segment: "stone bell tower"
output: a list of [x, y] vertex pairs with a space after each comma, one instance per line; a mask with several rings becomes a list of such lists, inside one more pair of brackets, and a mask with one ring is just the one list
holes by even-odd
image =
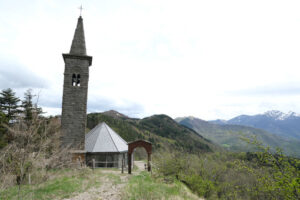
[[69, 146], [72, 150], [84, 150], [85, 140], [86, 117], [87, 105], [88, 84], [89, 76], [89, 67], [92, 63], [92, 57], [87, 55], [86, 52], [85, 39], [84, 35], [83, 20], [81, 16], [78, 19], [77, 25], [72, 43], [71, 48], [69, 53], [63, 54], [63, 58], [65, 63], [64, 78], [63, 90], [62, 113], [61, 119], [62, 133], [62, 139], [61, 137], [62, 146], [65, 147]]

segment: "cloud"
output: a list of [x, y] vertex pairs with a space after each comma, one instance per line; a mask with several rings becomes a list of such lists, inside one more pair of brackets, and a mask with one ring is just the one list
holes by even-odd
[[[90, 0], [86, 2], [83, 14], [87, 49], [89, 55], [93, 56], [93, 65], [90, 69], [88, 107], [89, 112], [103, 111], [113, 109], [131, 116], [147, 116], [157, 113], [164, 113], [173, 116], [193, 115], [204, 119], [225, 118], [238, 114], [257, 112], [271, 108], [300, 112], [299, 102], [300, 80], [299, 66], [300, 42], [299, 11], [300, 1], [292, 1], [288, 4], [280, 1], [242, 1], [234, 0], [200, 1], [188, 0], [184, 4], [179, 0], [141, 1], [131, 0], [124, 2]], [[76, 25], [79, 5], [77, 1], [37, 1], [29, 0], [25, 2], [11, 0], [0, 6], [0, 89], [10, 87], [16, 90], [20, 97], [28, 87], [42, 91], [38, 102], [52, 113], [60, 114], [61, 107], [64, 63], [60, 54], [69, 50]], [[6, 55], [14, 56], [8, 59]]]
[[1, 64], [0, 71], [0, 87], [1, 89], [10, 88], [46, 88], [47, 83], [42, 79], [36, 75], [26, 67], [14, 61], [9, 61], [5, 59], [0, 58], [0, 66]]
[[60, 108], [61, 108], [62, 104], [62, 90], [61, 92], [55, 91], [49, 89], [47, 90], [41, 90], [38, 92], [39, 98], [39, 105], [43, 106], [43, 107]]
[[135, 117], [139, 118], [143, 116], [144, 112], [144, 107], [141, 105], [137, 103], [126, 100], [122, 100], [118, 99], [118, 100], [106, 98], [107, 97], [101, 97], [97, 96], [92, 98], [88, 100], [88, 112], [101, 112], [111, 110], [115, 110], [121, 113], [131, 117]]
[[272, 96], [270, 95], [279, 96], [291, 96], [300, 95], [300, 83], [285, 83], [287, 84], [278, 85], [280, 84], [271, 85], [259, 86], [251, 88], [247, 88], [243, 90], [230, 91], [226, 94], [230, 95], [245, 96], [243, 95], [252, 96]]
[[[144, 117], [144, 108], [141, 104], [131, 101], [120, 98], [116, 99], [116, 98], [105, 97], [100, 95], [95, 96], [90, 94], [88, 98], [88, 103], [87, 107], [88, 113], [95, 112], [102, 112], [110, 110], [115, 110], [130, 117], [134, 117], [139, 118]], [[34, 94], [37, 94], [39, 98], [38, 100], [38, 104], [43, 107], [44, 111], [47, 112], [46, 115], [55, 115], [61, 113], [62, 101], [62, 92], [49, 89], [46, 90], [34, 91]]]

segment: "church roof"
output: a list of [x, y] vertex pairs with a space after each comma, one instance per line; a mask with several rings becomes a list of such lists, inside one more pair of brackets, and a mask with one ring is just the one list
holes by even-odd
[[78, 19], [77, 25], [73, 39], [70, 51], [70, 54], [75, 55], [86, 55], [86, 51], [85, 38], [84, 33], [83, 20], [81, 16]]
[[85, 139], [85, 151], [88, 152], [95, 152], [93, 153], [100, 152], [127, 152], [128, 150], [128, 146], [126, 141], [124, 140], [113, 130], [104, 122], [103, 122], [101, 123], [100, 123], [88, 133], [86, 134]]

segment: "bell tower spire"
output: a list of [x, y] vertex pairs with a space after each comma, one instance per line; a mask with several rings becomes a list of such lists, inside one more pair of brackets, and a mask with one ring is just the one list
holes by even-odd
[[81, 16], [81, 14], [78, 19], [77, 26], [74, 35], [70, 51], [70, 54], [81, 55], [86, 55], [86, 51], [85, 38], [84, 33], [83, 20]]
[[84, 150], [85, 138], [86, 119], [87, 103], [88, 86], [89, 72], [89, 67], [92, 63], [92, 57], [86, 54], [86, 46], [85, 41], [83, 24], [83, 20], [81, 16], [79, 16], [77, 24], [72, 42], [71, 48], [69, 53], [63, 55], [64, 60], [65, 64], [64, 77], [63, 93], [62, 110], [61, 122], [62, 130], [62, 139], [61, 137], [62, 146], [66, 147], [67, 146], [74, 150]]

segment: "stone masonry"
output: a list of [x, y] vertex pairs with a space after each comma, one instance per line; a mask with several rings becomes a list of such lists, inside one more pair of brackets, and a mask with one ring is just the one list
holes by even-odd
[[62, 146], [65, 147], [69, 146], [72, 150], [84, 150], [85, 138], [86, 119], [87, 101], [88, 87], [89, 71], [89, 67], [92, 63], [92, 57], [86, 55], [85, 39], [84, 35], [83, 22], [81, 15], [78, 19], [77, 25], [69, 54], [63, 54], [65, 64], [64, 79], [63, 92], [62, 115], [61, 121], [62, 127], [62, 139], [61, 137]]

